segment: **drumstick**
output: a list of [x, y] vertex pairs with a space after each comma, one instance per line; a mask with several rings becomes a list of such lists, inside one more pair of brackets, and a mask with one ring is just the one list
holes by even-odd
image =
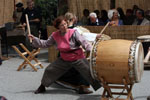
[[145, 57], [144, 62], [144, 63], [148, 63], [150, 56], [150, 49]]
[[102, 36], [102, 34], [106, 28], [107, 28], [110, 23], [109, 21], [105, 26], [100, 33]]
[[[31, 35], [30, 27], [28, 17], [27, 13], [25, 16], [26, 18], [26, 22], [27, 26], [28, 34]], [[30, 37], [30, 43], [32, 43], [32, 39]]]

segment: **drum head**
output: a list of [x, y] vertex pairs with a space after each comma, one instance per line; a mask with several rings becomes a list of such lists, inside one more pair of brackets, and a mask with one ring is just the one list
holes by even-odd
[[105, 34], [102, 34], [102, 35], [100, 39], [100, 40], [104, 40], [102, 41], [106, 40], [110, 40], [111, 38], [111, 37]]
[[143, 59], [144, 61], [144, 56], [143, 47], [141, 43], [139, 42], [138, 42], [136, 47], [135, 56], [135, 64], [134, 68], [135, 74], [135, 82], [137, 82], [137, 83], [141, 81], [142, 73], [143, 75], [144, 64]]
[[150, 35], [145, 35], [137, 37], [138, 40], [144, 40], [142, 42], [150, 41]]

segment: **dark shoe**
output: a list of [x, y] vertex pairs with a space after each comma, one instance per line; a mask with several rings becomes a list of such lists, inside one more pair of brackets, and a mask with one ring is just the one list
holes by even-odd
[[46, 91], [45, 86], [41, 85], [40, 86], [34, 93], [36, 94], [43, 93]]
[[149, 97], [148, 95], [147, 100], [150, 100], [150, 96]]
[[85, 87], [81, 86], [82, 87], [79, 87], [78, 93], [81, 94], [89, 94], [94, 92]]

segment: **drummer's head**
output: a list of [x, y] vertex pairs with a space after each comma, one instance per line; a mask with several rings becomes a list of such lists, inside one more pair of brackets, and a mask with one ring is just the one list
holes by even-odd
[[60, 16], [54, 20], [53, 24], [55, 28], [60, 30], [62, 32], [66, 32], [68, 28], [67, 21], [65, 17], [64, 16]]

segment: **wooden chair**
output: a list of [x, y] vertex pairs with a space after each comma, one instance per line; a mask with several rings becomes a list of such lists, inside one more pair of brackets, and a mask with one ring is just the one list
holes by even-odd
[[[34, 57], [40, 52], [40, 48], [36, 49], [34, 49], [34, 50], [30, 52], [22, 43], [19, 44], [21, 47], [25, 52], [22, 53], [17, 47], [13, 45], [14, 46], [12, 46], [17, 53], [24, 59], [24, 62], [18, 67], [17, 71], [20, 71], [23, 67], [25, 69], [28, 63], [35, 71], [37, 71], [37, 68], [34, 67], [39, 65], [42, 69], [43, 67], [41, 63], [42, 62], [40, 62]], [[31, 63], [32, 59], [33, 60], [37, 63], [33, 64]]]

